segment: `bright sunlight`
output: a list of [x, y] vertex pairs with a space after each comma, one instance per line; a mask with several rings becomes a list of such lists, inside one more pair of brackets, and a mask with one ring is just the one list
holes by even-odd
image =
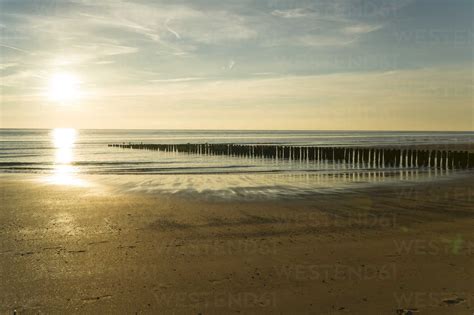
[[48, 90], [47, 94], [50, 99], [57, 102], [63, 103], [67, 103], [71, 102], [76, 101], [80, 98], [80, 82], [79, 78], [75, 75], [71, 73], [56, 73], [50, 77], [48, 86]]
[[74, 148], [77, 137], [77, 130], [72, 128], [55, 128], [52, 133], [52, 140], [55, 150], [55, 155], [53, 175], [45, 178], [45, 181], [54, 184], [66, 186], [85, 186], [86, 182], [78, 177], [76, 174], [78, 171], [77, 166], [73, 165], [74, 159]]

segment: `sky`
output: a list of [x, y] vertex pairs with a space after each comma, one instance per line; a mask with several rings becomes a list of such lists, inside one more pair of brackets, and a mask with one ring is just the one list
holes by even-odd
[[187, 0], [165, 1], [127, 0], [0, 0], [0, 128], [59, 128], [232, 129], [351, 130], [473, 130], [473, 81], [474, 75], [473, 0], [248, 0]]

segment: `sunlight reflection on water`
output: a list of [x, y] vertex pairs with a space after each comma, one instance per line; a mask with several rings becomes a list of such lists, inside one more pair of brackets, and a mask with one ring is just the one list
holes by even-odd
[[51, 133], [52, 140], [55, 150], [55, 156], [53, 174], [45, 178], [45, 181], [49, 183], [66, 186], [86, 186], [87, 182], [77, 176], [78, 171], [78, 167], [73, 165], [74, 159], [74, 147], [77, 137], [77, 133], [76, 129], [70, 128], [56, 128]]
[[[106, 146], [110, 143], [118, 143], [144, 141], [151, 143], [185, 141], [194, 141], [204, 139], [209, 142], [222, 141], [221, 133], [172, 131], [128, 131], [78, 130], [71, 128], [59, 128], [52, 130], [4, 130], [0, 132], [5, 140], [0, 144], [2, 156], [0, 171], [7, 173], [30, 173], [40, 175], [34, 178], [48, 184], [67, 187], [84, 186], [97, 188], [109, 185], [117, 191], [201, 195], [236, 196], [256, 196], [266, 198], [283, 195], [288, 196], [337, 191], [372, 185], [438, 180], [457, 176], [457, 171], [450, 168], [428, 169], [388, 167], [376, 168], [366, 164], [330, 163], [326, 161], [292, 161], [235, 156], [218, 156], [142, 150], [128, 150]], [[414, 134], [407, 140], [404, 134], [396, 133], [383, 135], [383, 142], [377, 134], [345, 134], [346, 140], [342, 141], [339, 134], [297, 133], [288, 132], [279, 134], [281, 140], [276, 139], [275, 132], [259, 133], [250, 133], [258, 143], [290, 143], [296, 145], [311, 145], [332, 144], [355, 146], [370, 142], [376, 145], [418, 142], [436, 143], [467, 142], [467, 135], [449, 134], [444, 135]], [[236, 134], [229, 132], [225, 135], [229, 141], [245, 143], [248, 139], [246, 132], [240, 131]], [[425, 136], [434, 138], [426, 140]]]

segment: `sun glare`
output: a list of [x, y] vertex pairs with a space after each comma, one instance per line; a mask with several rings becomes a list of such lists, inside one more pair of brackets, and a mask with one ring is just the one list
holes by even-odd
[[47, 176], [44, 180], [49, 183], [66, 186], [82, 186], [86, 185], [86, 182], [77, 176], [78, 168], [74, 164], [74, 148], [77, 137], [77, 131], [72, 128], [58, 128], [53, 130], [52, 135], [52, 140], [55, 150], [55, 154], [53, 174], [51, 176]]
[[57, 73], [52, 75], [49, 81], [48, 89], [47, 93], [49, 98], [50, 99], [57, 102], [64, 103], [72, 102], [78, 100], [80, 96], [80, 82], [79, 78], [75, 75], [71, 73]]

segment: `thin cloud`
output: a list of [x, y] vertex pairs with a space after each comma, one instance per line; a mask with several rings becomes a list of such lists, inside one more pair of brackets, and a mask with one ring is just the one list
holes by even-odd
[[252, 75], [257, 76], [274, 76], [279, 74], [275, 72], [255, 72], [257, 73], [252, 73]]
[[0, 43], [0, 47], [2, 47], [10, 49], [21, 52], [25, 53], [30, 54], [30, 52], [26, 50], [13, 46], [4, 44], [5, 43]]
[[15, 63], [3, 63], [5, 64], [0, 64], [0, 70], [2, 70], [17, 66], [19, 64]]
[[294, 8], [296, 9], [282, 10], [275, 10], [271, 12], [271, 15], [283, 18], [296, 18], [303, 17], [307, 16], [313, 12], [313, 11], [308, 9], [302, 8]]
[[347, 34], [356, 34], [356, 35], [360, 34], [364, 34], [376, 31], [382, 28], [384, 26], [380, 25], [374, 25], [362, 24], [358, 24], [356, 25], [348, 26], [343, 29], [343, 32]]
[[105, 43], [93, 43], [91, 44], [83, 44], [75, 45], [75, 47], [80, 49], [90, 55], [99, 56], [110, 56], [128, 54], [136, 53], [139, 49], [136, 47], [117, 45]]
[[194, 81], [203, 80], [206, 78], [200, 77], [182, 77], [184, 78], [179, 78], [161, 79], [157, 79], [149, 80], [149, 82], [156, 83], [172, 83], [187, 82]]
[[182, 39], [181, 38], [180, 34], [172, 29], [169, 25], [170, 19], [168, 19], [165, 23], [165, 25], [166, 29], [178, 39]]
[[301, 36], [296, 38], [294, 42], [295, 45], [310, 47], [334, 47], [347, 46], [353, 44], [357, 41], [357, 38], [350, 37], [330, 36], [308, 35], [304, 35], [306, 36]]
[[116, 62], [112, 60], [101, 60], [103, 61], [99, 61], [95, 62], [95, 64], [100, 65], [112, 64]]

